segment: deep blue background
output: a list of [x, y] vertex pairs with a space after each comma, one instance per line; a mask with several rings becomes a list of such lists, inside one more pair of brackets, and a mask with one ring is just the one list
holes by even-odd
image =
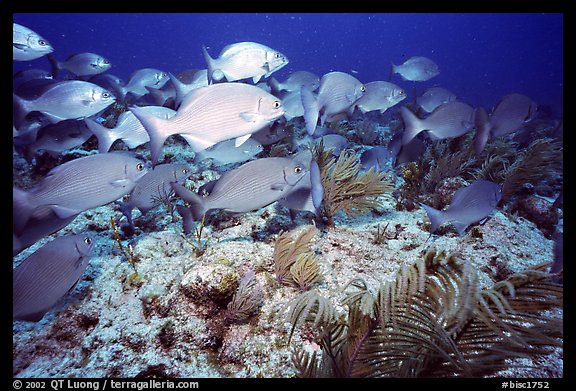
[[[176, 73], [191, 68], [206, 68], [200, 47], [206, 45], [212, 57], [216, 57], [224, 46], [239, 41], [255, 41], [279, 50], [290, 58], [290, 63], [273, 75], [281, 81], [292, 71], [308, 70], [320, 75], [333, 70], [348, 72], [357, 71], [356, 77], [363, 82], [389, 80], [390, 62], [399, 64], [413, 55], [425, 55], [438, 63], [441, 74], [426, 82], [405, 82], [396, 74], [392, 81], [407, 89], [411, 100], [412, 86], [416, 84], [419, 92], [430, 86], [442, 86], [456, 93], [460, 99], [474, 106], [482, 105], [490, 109], [502, 96], [512, 92], [525, 93], [539, 104], [551, 107], [558, 116], [562, 114], [563, 14], [401, 14], [321, 14], [282, 13], [262, 14], [150, 14], [125, 13], [93, 14], [14, 14], [14, 21], [32, 29], [49, 41], [55, 49], [54, 55], [61, 61], [74, 53], [93, 51], [106, 57], [114, 64], [110, 72], [126, 80], [132, 72], [140, 68], [153, 67]], [[14, 71], [29, 67], [49, 69], [48, 60], [44, 57], [34, 61], [14, 63]]]

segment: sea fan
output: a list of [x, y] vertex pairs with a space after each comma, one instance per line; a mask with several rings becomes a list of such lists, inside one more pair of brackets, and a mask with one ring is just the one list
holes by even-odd
[[[432, 250], [412, 266], [403, 266], [392, 280], [382, 283], [375, 298], [360, 279], [354, 280], [347, 286], [353, 288], [344, 301], [349, 308], [347, 319], [331, 317], [315, 318], [315, 325], [319, 326], [322, 352], [321, 360], [297, 348], [293, 349], [293, 359], [301, 376], [372, 377], [416, 377], [489, 376], [508, 366], [505, 360], [518, 357], [534, 357], [546, 355], [550, 346], [561, 346], [562, 321], [541, 312], [562, 307], [563, 288], [555, 282], [552, 275], [541, 271], [547, 264], [513, 275], [505, 281], [499, 282], [491, 289], [479, 290], [475, 269], [467, 262]], [[297, 308], [316, 308], [316, 295], [299, 299]], [[310, 318], [311, 311], [295, 318], [293, 310], [290, 321], [295, 328], [299, 319]]]
[[310, 243], [316, 231], [315, 227], [310, 226], [299, 234], [297, 238], [293, 240], [290, 232], [286, 232], [280, 235], [276, 241], [273, 255], [274, 267], [274, 271], [278, 282], [283, 285], [290, 285], [294, 282], [291, 269], [301, 255], [310, 251]]
[[243, 322], [256, 313], [263, 302], [263, 290], [253, 271], [248, 271], [242, 278], [236, 291], [232, 299], [227, 306], [226, 316], [226, 320], [230, 322]]

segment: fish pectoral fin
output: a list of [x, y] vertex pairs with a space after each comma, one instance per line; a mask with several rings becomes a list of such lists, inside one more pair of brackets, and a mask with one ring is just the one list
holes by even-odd
[[131, 182], [130, 180], [126, 179], [118, 179], [120, 180], [115, 180], [110, 182], [110, 184], [114, 187], [124, 187], [128, 186]]
[[261, 116], [259, 113], [255, 112], [242, 112], [241, 111], [240, 116], [244, 121], [249, 122], [257, 122], [259, 119], [260, 121]]
[[13, 43], [13, 47], [19, 50], [27, 50], [28, 48], [28, 46], [24, 44], [17, 43]]
[[250, 138], [251, 134], [247, 134], [247, 135], [242, 136], [235, 139], [235, 147], [239, 147], [240, 146], [244, 143]]
[[71, 217], [74, 215], [78, 214], [79, 212], [78, 210], [65, 207], [58, 205], [50, 205], [50, 209], [59, 217], [57, 218], [63, 219]]

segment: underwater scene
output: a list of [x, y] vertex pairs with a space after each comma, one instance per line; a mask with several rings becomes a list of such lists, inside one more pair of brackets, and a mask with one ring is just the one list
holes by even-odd
[[15, 378], [329, 378], [360, 377], [433, 378], [563, 378], [563, 14], [419, 13], [219, 13], [14, 13], [13, 18], [13, 276], [12, 373]]

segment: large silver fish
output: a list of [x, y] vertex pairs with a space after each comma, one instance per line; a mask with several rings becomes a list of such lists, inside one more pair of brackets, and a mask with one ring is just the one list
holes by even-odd
[[13, 270], [13, 320], [38, 321], [69, 291], [74, 287], [83, 275], [90, 260], [94, 244], [93, 239], [87, 235], [80, 234], [63, 236], [56, 238], [39, 249], [27, 258]]
[[[129, 149], [133, 149], [149, 141], [150, 139], [148, 134], [141, 122], [135, 116], [132, 112], [126, 111], [119, 116], [115, 128], [107, 128], [95, 121], [88, 118], [84, 120], [89, 129], [98, 138], [98, 149], [100, 153], [104, 153], [108, 152], [116, 140], [122, 140]], [[158, 106], [145, 106], [142, 110], [156, 117], [167, 119], [173, 117], [177, 112], [166, 107]]]
[[365, 86], [356, 78], [344, 72], [331, 72], [326, 74], [321, 78], [319, 90], [316, 96], [308, 89], [304, 87], [301, 90], [301, 96], [304, 109], [304, 117], [308, 134], [312, 135], [317, 125], [318, 118], [320, 117], [320, 125], [322, 126], [327, 118], [336, 114], [352, 111], [355, 103], [364, 94]]
[[283, 54], [267, 46], [253, 42], [240, 42], [229, 45], [222, 49], [219, 56], [215, 59], [210, 56], [205, 47], [203, 47], [204, 57], [208, 67], [208, 79], [211, 84], [213, 80], [220, 81], [224, 79], [228, 82], [251, 78], [255, 85], [262, 77], [267, 77], [284, 66], [289, 62], [288, 58]]
[[222, 209], [230, 212], [241, 213], [253, 211], [266, 206], [289, 194], [292, 189], [304, 176], [308, 171], [305, 163], [297, 157], [271, 157], [251, 161], [223, 174], [217, 181], [208, 196], [203, 197], [176, 183], [171, 184], [177, 195], [187, 202], [191, 204], [190, 209], [195, 220], [200, 220], [205, 213], [212, 209]]
[[117, 202], [120, 206], [121, 211], [127, 218], [128, 222], [132, 225], [132, 212], [134, 208], [138, 208], [142, 214], [146, 214], [150, 210], [159, 205], [160, 205], [162, 198], [167, 198], [173, 191], [169, 184], [170, 182], [182, 183], [188, 178], [191, 172], [189, 166], [182, 164], [169, 164], [158, 165], [153, 169], [149, 170], [146, 174], [139, 179], [134, 189], [130, 192], [130, 196], [127, 202]]
[[33, 188], [26, 191], [13, 187], [13, 211], [14, 227], [17, 232], [28, 223], [30, 218], [37, 218], [41, 219], [50, 212], [54, 212], [61, 220], [89, 209], [105, 205], [118, 199], [131, 192], [137, 182], [148, 170], [143, 161], [124, 151], [85, 156], [65, 163], [53, 169]]
[[435, 109], [442, 104], [456, 100], [456, 95], [449, 91], [443, 88], [439, 87], [431, 87], [426, 90], [423, 94], [416, 99], [416, 102], [425, 112], [430, 113]]
[[70, 55], [65, 61], [59, 62], [54, 56], [50, 55], [48, 57], [52, 66], [52, 74], [55, 78], [60, 70], [66, 70], [78, 76], [89, 76], [99, 74], [104, 72], [111, 68], [112, 64], [108, 59], [98, 54], [86, 52]]
[[115, 97], [111, 92], [95, 84], [89, 82], [77, 80], [59, 82], [51, 86], [40, 96], [34, 100], [25, 100], [14, 94], [13, 93], [14, 113], [14, 123], [18, 129], [24, 118], [29, 112], [38, 111], [44, 114], [53, 122], [58, 122], [67, 119], [78, 119], [87, 117], [95, 114], [101, 111], [115, 102]]
[[384, 81], [374, 81], [365, 84], [365, 93], [353, 104], [363, 113], [378, 110], [383, 113], [388, 109], [406, 98], [406, 94], [404, 90], [395, 84]]
[[454, 194], [450, 206], [444, 211], [435, 209], [422, 203], [419, 204], [426, 210], [431, 223], [431, 232], [435, 232], [443, 223], [450, 222], [454, 226], [460, 235], [463, 235], [468, 226], [485, 218], [492, 212], [502, 197], [502, 189], [500, 185], [486, 180], [477, 180], [469, 186], [459, 189]]
[[311, 91], [315, 91], [319, 87], [320, 83], [320, 78], [316, 74], [306, 71], [297, 71], [290, 74], [284, 82], [280, 82], [273, 77], [270, 78], [268, 82], [274, 94], [277, 94], [282, 91], [293, 92], [298, 92], [299, 94], [301, 88], [305, 87]]
[[28, 28], [13, 22], [13, 61], [28, 61], [36, 59], [50, 53], [54, 50], [50, 43], [38, 34]]
[[153, 164], [157, 163], [160, 152], [165, 141], [171, 135], [178, 134], [184, 138], [196, 153], [221, 141], [236, 138], [235, 146], [239, 146], [249, 138], [251, 134], [263, 128], [284, 114], [282, 105], [279, 99], [257, 87], [242, 83], [222, 83], [199, 88], [194, 90], [188, 94], [178, 109], [175, 116], [167, 120], [158, 118], [146, 112], [141, 107], [131, 107], [130, 109], [143, 125], [150, 137], [150, 147]]
[[421, 56], [414, 56], [407, 60], [402, 65], [396, 65], [392, 64], [391, 75], [398, 73], [404, 80], [413, 81], [426, 81], [438, 75], [440, 72], [438, 65], [428, 58]]
[[406, 146], [416, 135], [425, 130], [434, 139], [442, 139], [458, 137], [466, 133], [472, 129], [474, 125], [474, 109], [467, 104], [457, 101], [453, 101], [443, 104], [438, 107], [425, 119], [420, 119], [408, 109], [405, 106], [401, 107], [401, 114], [404, 122], [405, 128], [403, 135], [402, 142]]

